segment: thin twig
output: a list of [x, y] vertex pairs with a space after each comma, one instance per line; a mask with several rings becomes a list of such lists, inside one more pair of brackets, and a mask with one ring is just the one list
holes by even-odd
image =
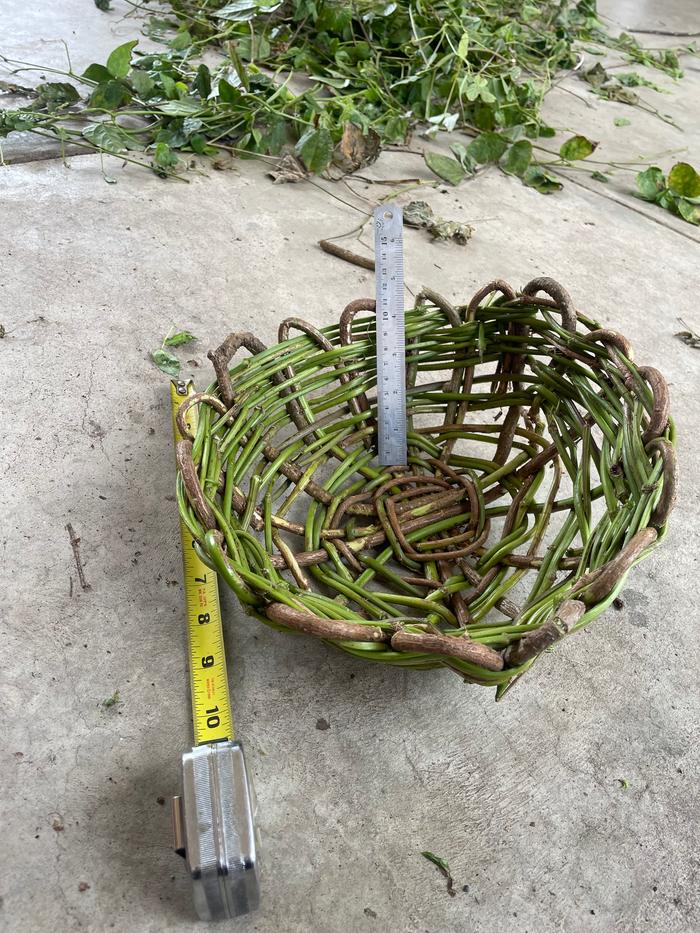
[[353, 252], [333, 242], [324, 239], [319, 241], [319, 245], [322, 250], [343, 260], [371, 271], [375, 271], [375, 263], [373, 259], [361, 255]]
[[393, 179], [376, 179], [365, 176], [355, 174], [350, 177], [369, 183], [379, 185], [400, 185], [412, 183], [427, 186], [436, 184], [435, 180], [431, 179], [424, 179], [417, 177]]
[[80, 543], [81, 539], [76, 534], [70, 521], [66, 526], [74, 556], [76, 566], [79, 580], [82, 590], [86, 591], [91, 589], [91, 585], [87, 582], [80, 552]]
[[644, 34], [684, 38], [693, 38], [700, 37], [700, 32], [686, 32], [668, 31], [653, 29], [646, 29], [632, 28], [625, 31], [638, 34]]

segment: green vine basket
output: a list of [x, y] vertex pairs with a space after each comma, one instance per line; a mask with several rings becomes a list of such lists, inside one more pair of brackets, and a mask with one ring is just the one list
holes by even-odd
[[[425, 289], [406, 318], [407, 368], [408, 466], [381, 467], [376, 464], [376, 377], [374, 300], [357, 300], [345, 307], [338, 326], [320, 330], [295, 317], [280, 324], [278, 345], [268, 348], [250, 333], [232, 334], [210, 355], [218, 380], [204, 393], [190, 396], [178, 411], [178, 498], [180, 511], [204, 559], [233, 590], [247, 612], [272, 627], [316, 636], [358, 657], [420, 669], [448, 666], [470, 682], [497, 686], [497, 698], [553, 643], [588, 624], [614, 600], [633, 564], [647, 555], [664, 534], [674, 501], [676, 466], [666, 381], [655, 368], [634, 365], [628, 340], [577, 313], [567, 292], [551, 278], [538, 278], [517, 293], [502, 280], [487, 284], [462, 308]], [[189, 433], [188, 416], [197, 405], [197, 434]], [[243, 347], [252, 354], [230, 369], [234, 355]]]

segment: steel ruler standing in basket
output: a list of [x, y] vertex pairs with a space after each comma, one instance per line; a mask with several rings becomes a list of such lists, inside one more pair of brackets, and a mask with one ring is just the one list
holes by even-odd
[[407, 463], [406, 429], [405, 334], [403, 264], [403, 218], [401, 208], [393, 204], [385, 204], [374, 209], [375, 237], [376, 330], [378, 444], [379, 462], [383, 465], [402, 465]]
[[[228, 683], [217, 575], [199, 556], [190, 529], [180, 520], [187, 625], [190, 681], [195, 747], [182, 756], [183, 794], [171, 800], [176, 852], [186, 858], [192, 880], [195, 907], [201, 920], [232, 918], [256, 909], [259, 901], [259, 862], [255, 817], [255, 800], [241, 745], [235, 740]], [[194, 391], [192, 381], [171, 381], [171, 403], [175, 443], [182, 440], [176, 418], [178, 409]], [[197, 407], [192, 405], [186, 416], [188, 431], [195, 434]]]

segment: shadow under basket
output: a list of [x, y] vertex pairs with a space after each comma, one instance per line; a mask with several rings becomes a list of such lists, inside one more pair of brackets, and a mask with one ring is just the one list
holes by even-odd
[[[406, 316], [408, 466], [377, 466], [375, 302], [366, 298], [348, 304], [338, 325], [320, 330], [295, 317], [281, 323], [278, 344], [268, 348], [250, 333], [233, 333], [210, 356], [218, 379], [205, 393], [190, 396], [178, 411], [178, 499], [180, 511], [203, 558], [233, 590], [247, 612], [274, 628], [313, 635], [363, 659], [421, 669], [448, 666], [468, 681], [497, 687], [497, 698], [551, 645], [595, 619], [615, 599], [632, 565], [648, 555], [664, 534], [674, 501], [676, 466], [666, 381], [655, 368], [635, 365], [628, 340], [577, 313], [567, 292], [551, 278], [537, 278], [518, 293], [501, 280], [488, 283], [463, 307], [424, 289]], [[241, 347], [253, 354], [229, 368]], [[189, 427], [196, 406], [197, 428], [193, 437]]]

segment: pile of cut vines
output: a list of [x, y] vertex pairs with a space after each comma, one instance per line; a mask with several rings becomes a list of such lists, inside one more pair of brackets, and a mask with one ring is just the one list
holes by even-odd
[[[168, 0], [149, 10], [148, 3], [130, 3], [134, 13], [146, 14], [143, 33], [162, 47], [156, 52], [139, 52], [137, 39], [117, 47], [104, 63], [94, 63], [79, 75], [70, 66], [32, 89], [3, 81], [0, 90], [29, 100], [24, 106], [0, 110], [0, 137], [24, 130], [145, 165], [164, 177], [182, 178], [194, 155], [219, 160], [224, 156], [275, 157], [292, 148], [303, 172], [352, 171], [374, 158], [382, 146], [405, 143], [415, 130], [429, 137], [441, 130], [470, 137], [451, 146], [451, 156], [427, 152], [426, 163], [440, 178], [454, 185], [492, 162], [544, 194], [561, 188], [561, 174], [552, 171], [590, 157], [597, 144], [577, 133], [554, 153], [541, 143], [556, 132], [542, 117], [542, 100], [561, 74], [575, 70], [601, 98], [640, 107], [668, 120], [642, 95], [661, 88], [634, 70], [614, 75], [589, 58], [613, 50], [628, 62], [650, 67], [676, 80], [682, 76], [678, 54], [696, 52], [695, 48], [645, 50], [630, 34], [613, 35], [598, 17], [595, 0], [395, 0], [232, 0]], [[695, 224], [700, 224], [700, 177], [692, 166], [681, 162], [666, 175], [639, 163], [601, 163], [605, 172], [585, 167], [598, 181], [607, 181], [609, 169], [646, 170], [639, 184], [641, 194]], [[3, 59], [14, 75], [33, 67], [47, 74], [53, 70]], [[94, 0], [98, 9], [109, 9], [109, 0]]]

